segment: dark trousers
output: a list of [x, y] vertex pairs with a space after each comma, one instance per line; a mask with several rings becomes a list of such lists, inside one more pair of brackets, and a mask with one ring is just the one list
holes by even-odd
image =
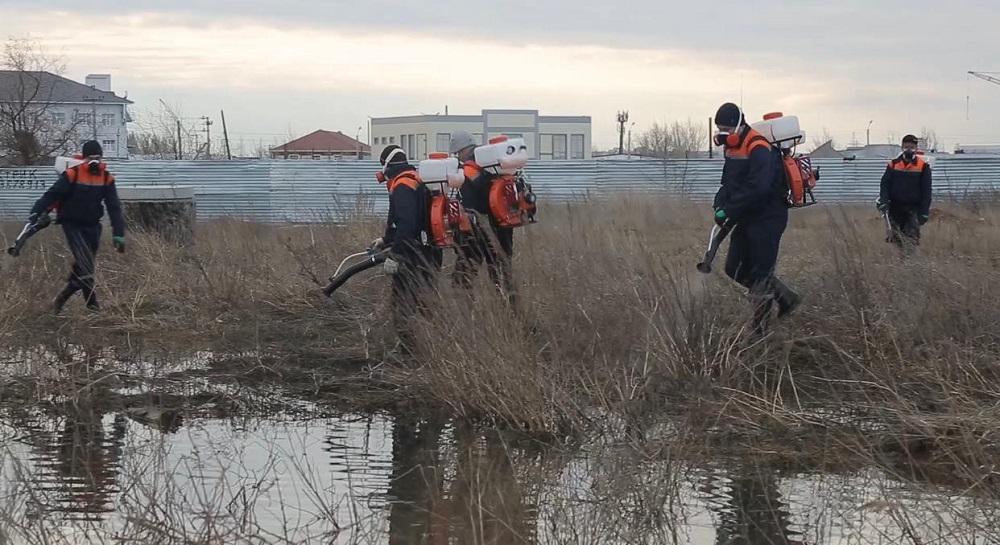
[[89, 307], [97, 307], [97, 300], [95, 292], [95, 285], [96, 255], [98, 251], [103, 226], [99, 223], [87, 223], [63, 222], [62, 226], [69, 248], [74, 260], [71, 271], [67, 279], [67, 284], [60, 296], [65, 300], [80, 290]]
[[891, 242], [900, 248], [905, 251], [911, 251], [915, 246], [919, 245], [920, 235], [920, 225], [917, 218], [917, 210], [912, 207], [899, 206], [897, 207], [890, 207], [888, 213], [890, 224], [892, 228], [892, 234], [887, 242]]
[[730, 243], [725, 267], [725, 271], [728, 276], [748, 289], [751, 298], [755, 305], [754, 328], [762, 329], [776, 297], [783, 286], [774, 274], [782, 236], [787, 226], [788, 218], [787, 208], [776, 209], [773, 213], [741, 222], [735, 227], [730, 235]]
[[415, 254], [404, 259], [399, 264], [399, 268], [396, 274], [392, 275], [391, 284], [392, 288], [391, 297], [393, 327], [405, 353], [412, 353], [415, 347], [415, 336], [413, 320], [418, 313], [426, 316], [428, 308], [428, 300], [436, 288], [435, 273], [441, 270], [443, 254], [439, 249], [419, 249]]
[[514, 228], [501, 228], [491, 220], [486, 226], [479, 222], [473, 224], [473, 231], [459, 245], [458, 256], [452, 282], [458, 286], [469, 288], [481, 265], [485, 262], [492, 282], [507, 298], [511, 305], [515, 304], [516, 296], [514, 289], [512, 270], [513, 240]]

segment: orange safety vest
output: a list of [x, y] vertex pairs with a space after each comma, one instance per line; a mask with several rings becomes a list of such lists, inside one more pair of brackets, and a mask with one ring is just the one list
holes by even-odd
[[402, 184], [412, 189], [416, 190], [419, 184], [419, 180], [414, 171], [404, 171], [393, 178], [386, 184], [388, 192], [391, 194], [397, 185]]
[[[97, 175], [90, 172], [88, 164], [84, 163], [67, 168], [65, 172], [72, 188], [77, 183], [88, 186], [107, 186], [115, 181], [114, 176], [103, 167]], [[62, 202], [56, 201], [45, 211], [50, 213], [58, 209]]]
[[739, 146], [735, 147], [731, 147], [725, 146], [724, 151], [725, 157], [731, 159], [748, 159], [750, 154], [755, 148], [763, 146], [770, 147], [771, 145], [768, 140], [764, 136], [751, 127], [742, 140]]
[[468, 160], [463, 163], [463, 172], [466, 178], [470, 180], [474, 180], [480, 175], [482, 174], [482, 168], [472, 160]]
[[919, 156], [915, 156], [915, 160], [911, 163], [906, 163], [901, 157], [897, 157], [889, 161], [889, 166], [892, 170], [902, 172], [913, 172], [920, 173], [923, 169], [926, 163], [923, 158]]

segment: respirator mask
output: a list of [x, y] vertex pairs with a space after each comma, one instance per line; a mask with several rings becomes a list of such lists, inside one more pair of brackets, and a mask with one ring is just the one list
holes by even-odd
[[735, 129], [732, 132], [728, 131], [719, 131], [713, 136], [713, 141], [717, 146], [736, 147], [739, 143], [739, 136], [741, 129], [743, 126], [743, 113], [741, 108], [737, 105], [739, 112]]

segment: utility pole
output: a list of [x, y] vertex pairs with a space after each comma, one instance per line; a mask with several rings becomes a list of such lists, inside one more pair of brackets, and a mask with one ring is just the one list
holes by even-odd
[[708, 121], [708, 149], [709, 159], [713, 158], [713, 133], [714, 135], [713, 126], [713, 118], [709, 116]]
[[163, 106], [171, 117], [175, 120], [177, 131], [177, 140], [175, 145], [176, 159], [181, 160], [183, 156], [182, 141], [182, 124], [179, 116], [160, 98], [159, 101]]
[[97, 97], [84, 97], [83, 100], [91, 103], [91, 109], [92, 109], [90, 122], [92, 127], [92, 139], [97, 142], [97, 123], [96, 119], [97, 107], [96, 109], [97, 102], [101, 102], [105, 99], [102, 95]]
[[207, 116], [203, 116], [200, 118], [204, 121], [205, 127], [204, 131], [206, 134], [206, 158], [210, 160], [211, 158], [211, 152], [210, 127], [213, 123]]
[[625, 123], [629, 122], [628, 121], [628, 111], [619, 111], [617, 115], [617, 120], [619, 124], [620, 141], [619, 142], [619, 154], [624, 154]]
[[232, 159], [231, 154], [230, 145], [226, 123], [223, 110], [220, 110], [221, 118], [223, 124], [224, 138], [225, 143], [226, 147], [227, 159], [230, 160]]

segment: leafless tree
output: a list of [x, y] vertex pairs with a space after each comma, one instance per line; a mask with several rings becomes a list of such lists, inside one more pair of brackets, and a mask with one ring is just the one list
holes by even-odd
[[[138, 110], [133, 117], [133, 123], [136, 129], [130, 136], [130, 148], [135, 156], [147, 159], [205, 159], [208, 151], [204, 122], [200, 117], [186, 117], [180, 104], [169, 106], [163, 101], [157, 110]], [[219, 158], [219, 150], [224, 150], [224, 140], [220, 131], [211, 130], [212, 141], [211, 146], [214, 158]]]
[[823, 127], [821, 136], [815, 136], [811, 139], [815, 150], [824, 144], [830, 142], [831, 146], [836, 150], [837, 145], [835, 141], [830, 133], [826, 127]]
[[936, 134], [935, 130], [925, 126], [921, 128], [921, 133], [925, 143], [926, 151], [932, 152], [940, 149], [940, 141]]
[[130, 148], [133, 154], [139, 157], [147, 159], [182, 159], [185, 152], [192, 153], [195, 148], [195, 144], [188, 128], [182, 124], [178, 132], [178, 123], [173, 109], [164, 108], [154, 112], [147, 111], [137, 112], [133, 117], [133, 122], [136, 129], [130, 136]]
[[707, 148], [706, 136], [702, 127], [694, 123], [690, 119], [685, 122], [675, 121], [669, 125], [654, 123], [650, 129], [638, 135], [636, 151], [645, 154], [661, 158], [686, 158], [690, 152]]
[[6, 73], [0, 84], [0, 160], [7, 164], [28, 165], [49, 163], [53, 153], [66, 151], [76, 145], [77, 127], [87, 119], [77, 116], [57, 117], [55, 97], [56, 80], [46, 74], [61, 75], [66, 68], [59, 59], [47, 55], [36, 41], [26, 38], [10, 38], [3, 48], [2, 68]]

